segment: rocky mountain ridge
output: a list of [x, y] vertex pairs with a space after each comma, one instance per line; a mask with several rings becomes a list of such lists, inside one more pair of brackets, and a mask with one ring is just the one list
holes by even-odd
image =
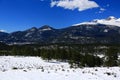
[[[78, 24], [70, 26], [66, 28], [60, 29], [55, 29], [47, 25], [45, 25], [39, 28], [33, 27], [24, 31], [18, 31], [11, 33], [0, 32], [0, 41], [2, 42], [14, 44], [15, 43], [74, 43], [78, 44], [91, 43], [120, 43], [120, 26], [118, 26], [119, 23], [120, 25], [120, 23], [119, 19], [118, 19], [114, 17], [108, 17], [110, 18], [99, 20], [94, 20], [90, 22], [85, 22]], [[108, 24], [107, 23], [112, 21], [112, 22], [116, 22], [117, 25], [114, 25], [112, 24], [114, 23]]]

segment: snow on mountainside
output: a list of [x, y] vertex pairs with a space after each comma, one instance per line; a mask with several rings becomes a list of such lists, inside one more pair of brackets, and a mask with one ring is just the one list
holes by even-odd
[[5, 30], [1, 30], [0, 28], [0, 32], [7, 32]]
[[40, 29], [39, 27], [39, 31], [46, 31], [53, 30], [53, 28], [47, 25], [42, 26]]
[[87, 25], [85, 24], [91, 25], [102, 24], [107, 25], [111, 25], [120, 27], [120, 18], [116, 18], [113, 16], [111, 16], [105, 19], [95, 19], [92, 21], [88, 22], [84, 22], [76, 24], [72, 25], [74, 26], [81, 25]]
[[0, 80], [120, 80], [120, 68], [118, 67], [108, 67], [110, 68], [104, 67], [98, 67], [90, 68], [84, 67], [86, 68], [81, 68], [73, 69], [69, 68], [69, 64], [67, 63], [55, 61], [54, 60], [49, 62], [47, 62], [43, 60], [39, 57], [22, 57], [6, 56], [0, 56]]

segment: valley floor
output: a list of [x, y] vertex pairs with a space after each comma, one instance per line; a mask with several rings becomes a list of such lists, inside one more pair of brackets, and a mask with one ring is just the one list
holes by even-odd
[[0, 56], [0, 80], [120, 80], [120, 67], [114, 67], [106, 68], [108, 67], [103, 67], [85, 68], [70, 69], [68, 63], [58, 62], [54, 60], [47, 62], [43, 60], [39, 57], [22, 57], [6, 56]]

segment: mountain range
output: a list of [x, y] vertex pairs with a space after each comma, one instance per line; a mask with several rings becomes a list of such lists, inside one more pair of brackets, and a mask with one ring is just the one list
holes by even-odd
[[33, 27], [24, 31], [15, 31], [17, 32], [8, 33], [0, 31], [0, 42], [2, 42], [10, 44], [23, 44], [40, 43], [74, 43], [78, 44], [93, 43], [120, 43], [120, 18], [116, 18], [113, 16], [111, 16], [105, 19], [96, 19], [88, 22], [84, 22], [76, 24], [73, 25], [62, 29], [56, 29], [52, 27], [48, 26], [50, 25], [45, 25], [39, 28]]

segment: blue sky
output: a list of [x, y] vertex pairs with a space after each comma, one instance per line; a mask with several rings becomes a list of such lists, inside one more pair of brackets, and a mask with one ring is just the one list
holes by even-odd
[[71, 1], [71, 4], [69, 1], [65, 0], [67, 2], [61, 2], [60, 0], [54, 1], [56, 0], [51, 1], [53, 0], [0, 0], [0, 29], [2, 30], [6, 30], [7, 32], [11, 32], [20, 30], [24, 30], [30, 28], [34, 26], [36, 27], [40, 27], [43, 25], [49, 25], [53, 27], [54, 28], [64, 28], [74, 24], [86, 21], [89, 21], [95, 19], [99, 19], [106, 18], [109, 16], [114, 16], [118, 18], [120, 17], [120, 10], [119, 8], [120, 0], [91, 0], [93, 4], [89, 5], [91, 3], [89, 0], [85, 0], [87, 2], [84, 2], [84, 0], [76, 0]]

